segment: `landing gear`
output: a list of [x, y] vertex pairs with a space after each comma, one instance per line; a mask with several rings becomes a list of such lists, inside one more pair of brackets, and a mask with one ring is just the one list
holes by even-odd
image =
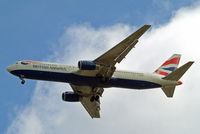
[[22, 79], [21, 84], [25, 84], [25, 80], [23, 80]]
[[109, 77], [106, 77], [102, 75], [98, 74], [95, 76], [100, 79], [101, 82], [105, 83], [109, 81], [110, 80]]
[[96, 101], [100, 103], [100, 97], [102, 97], [102, 94], [104, 90], [103, 88], [97, 88], [93, 87], [91, 93], [92, 94], [90, 100], [92, 102]]
[[90, 99], [91, 102], [95, 101], [99, 101], [99, 96], [98, 95], [96, 96], [92, 96]]
[[95, 98], [96, 101], [99, 101], [99, 97], [98, 94]]
[[102, 76], [101, 81], [105, 83], [109, 81], [109, 78], [107, 77], [103, 77]]
[[92, 103], [95, 99], [93, 95], [90, 99], [90, 100]]
[[25, 80], [22, 78], [25, 76], [21, 76], [19, 77], [21, 81], [21, 84], [25, 84]]

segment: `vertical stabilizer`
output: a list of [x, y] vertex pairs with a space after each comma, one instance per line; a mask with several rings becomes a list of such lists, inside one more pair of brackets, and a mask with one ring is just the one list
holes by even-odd
[[173, 55], [159, 67], [155, 72], [155, 73], [166, 76], [175, 70], [176, 70], [176, 69], [178, 66], [181, 56], [180, 54], [175, 54]]

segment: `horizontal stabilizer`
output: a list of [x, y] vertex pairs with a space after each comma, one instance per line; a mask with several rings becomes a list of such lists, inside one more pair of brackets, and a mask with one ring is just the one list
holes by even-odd
[[191, 61], [187, 63], [177, 69], [162, 79], [169, 80], [175, 80], [176, 81], [180, 79], [183, 75], [191, 66], [191, 65], [195, 62]]
[[166, 86], [162, 87], [162, 89], [163, 91], [167, 97], [173, 97], [174, 92], [175, 88], [175, 86]]

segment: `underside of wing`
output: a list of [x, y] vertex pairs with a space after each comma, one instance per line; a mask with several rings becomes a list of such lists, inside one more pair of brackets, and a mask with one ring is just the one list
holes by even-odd
[[[115, 65], [116, 63], [120, 63], [131, 50], [137, 43], [139, 38], [150, 28], [150, 25], [145, 25], [139, 29], [128, 37], [99, 57], [93, 61], [79, 61], [78, 65], [79, 69], [72, 73], [78, 75], [90, 77], [92, 76], [97, 78], [103, 83], [105, 83], [109, 81], [109, 80], [112, 76], [116, 68]], [[82, 86], [70, 84], [72, 88], [74, 91], [74, 93], [67, 93], [67, 92], [63, 94], [63, 100], [70, 101], [80, 101], [81, 103], [92, 118], [100, 118], [100, 97], [101, 97], [104, 90], [103, 88], [92, 87], [88, 86]]]
[[[83, 62], [78, 62], [81, 64], [79, 64], [81, 68], [85, 66], [85, 68], [77, 71], [73, 73], [80, 75], [93, 76], [100, 78], [102, 82], [107, 82], [112, 76], [116, 68], [115, 65], [116, 63], [120, 63], [131, 50], [137, 43], [139, 38], [150, 28], [150, 25], [145, 25], [132, 34], [115, 46], [99, 57], [93, 61], [86, 61], [84, 65], [83, 66]], [[93, 69], [95, 70], [92, 70]]]
[[115, 65], [118, 61], [119, 64], [122, 60], [128, 53], [136, 44], [137, 43], [139, 38], [150, 28], [150, 25], [145, 25], [139, 29], [128, 37], [115, 46], [111, 49], [109, 50], [105, 53], [93, 61], [95, 62], [106, 65], [111, 66]]
[[92, 103], [91, 98], [91, 96], [87, 96], [89, 97], [82, 97], [81, 102], [81, 103], [84, 107], [88, 113], [89, 113], [92, 118], [100, 118], [100, 102], [98, 101], [93, 101]]
[[139, 29], [128, 37], [115, 46], [99, 57], [92, 62], [96, 62], [94, 63], [98, 64], [102, 67], [99, 70], [99, 71], [96, 76], [102, 78], [102, 81], [108, 81], [112, 76], [116, 68], [115, 69], [115, 64], [118, 63], [120, 63], [131, 50], [137, 43], [139, 38], [150, 28], [150, 25], [145, 25]]
[[75, 93], [80, 95], [81, 97], [80, 101], [81, 103], [92, 118], [100, 118], [100, 96], [102, 96], [104, 89], [102, 88], [94, 88], [87, 86], [79, 86], [70, 84]]

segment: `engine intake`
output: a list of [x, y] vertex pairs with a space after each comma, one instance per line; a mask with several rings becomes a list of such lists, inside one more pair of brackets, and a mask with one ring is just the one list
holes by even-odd
[[62, 93], [62, 99], [63, 101], [74, 102], [79, 102], [80, 100], [81, 95], [80, 97], [80, 95], [76, 94], [73, 92], [66, 92]]
[[91, 61], [79, 61], [78, 64], [79, 69], [82, 70], [96, 70], [98, 66], [97, 64]]

